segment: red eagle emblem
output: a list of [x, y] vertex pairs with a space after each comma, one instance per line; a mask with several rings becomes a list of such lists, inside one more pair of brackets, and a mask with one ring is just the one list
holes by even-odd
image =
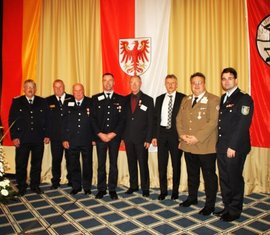
[[150, 63], [150, 38], [134, 38], [132, 39], [123, 39], [119, 40], [119, 62], [121, 67], [124, 72], [131, 76], [136, 75], [140, 75], [144, 73], [149, 67]]

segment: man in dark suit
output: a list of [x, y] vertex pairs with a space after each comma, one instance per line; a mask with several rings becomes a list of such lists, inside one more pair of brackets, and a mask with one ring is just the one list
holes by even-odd
[[46, 100], [40, 96], [36, 96], [36, 84], [33, 80], [29, 79], [24, 82], [24, 95], [13, 99], [9, 114], [9, 120], [10, 132], [13, 144], [16, 148], [16, 154], [15, 158], [16, 168], [16, 179], [19, 192], [21, 196], [25, 195], [28, 184], [26, 183], [27, 177], [27, 167], [30, 151], [31, 153], [30, 187], [30, 189], [37, 194], [43, 193], [39, 187], [40, 183], [41, 168], [44, 149], [44, 143], [48, 145], [49, 141], [47, 130], [48, 108]]
[[109, 73], [105, 73], [102, 78], [103, 92], [96, 95], [92, 97], [93, 110], [92, 114], [92, 120], [93, 130], [96, 137], [95, 139], [96, 143], [98, 163], [98, 185], [97, 183], [98, 192], [95, 197], [100, 200], [106, 193], [107, 186], [106, 185], [106, 165], [107, 149], [109, 153], [109, 169], [108, 186], [109, 192], [111, 199], [118, 199], [116, 191], [117, 182], [118, 178], [118, 170], [117, 165], [118, 153], [124, 126], [124, 97], [114, 92], [113, 88], [114, 86], [114, 78], [113, 74]]
[[158, 166], [159, 174], [160, 190], [160, 194], [158, 197], [159, 200], [164, 200], [168, 193], [167, 188], [167, 167], [168, 163], [169, 153], [170, 152], [172, 164], [173, 172], [173, 183], [171, 199], [178, 199], [180, 179], [181, 160], [182, 152], [178, 147], [179, 142], [176, 127], [176, 117], [178, 113], [180, 106], [182, 100], [185, 95], [176, 91], [177, 87], [177, 76], [173, 75], [167, 75], [165, 79], [165, 85], [167, 93], [163, 94], [156, 98], [154, 117], [154, 122], [153, 135], [154, 139], [152, 141], [153, 146], [158, 146]]
[[[84, 95], [84, 88], [82, 84], [78, 83], [73, 85], [73, 93], [74, 99], [68, 102], [67, 106], [67, 110], [65, 113], [62, 135], [63, 144], [64, 148], [69, 150], [70, 164], [70, 169], [72, 173], [72, 190], [69, 194], [76, 194], [81, 191], [83, 186], [84, 194], [91, 194], [92, 178], [92, 147], [93, 133], [91, 123], [91, 102], [90, 98]], [[80, 158], [80, 154], [82, 157], [82, 163], [83, 169], [81, 172]]]
[[53, 88], [54, 94], [46, 98], [49, 108], [49, 134], [51, 146], [52, 164], [52, 174], [53, 178], [51, 180], [52, 184], [51, 189], [56, 189], [60, 186], [61, 174], [61, 164], [64, 152], [65, 152], [65, 156], [67, 172], [68, 185], [72, 186], [71, 185], [71, 176], [68, 153], [68, 149], [64, 150], [62, 143], [61, 128], [63, 124], [64, 110], [71, 99], [72, 95], [65, 93], [65, 86], [63, 80], [58, 79], [53, 82]]
[[130, 188], [126, 192], [127, 194], [131, 194], [135, 191], [138, 191], [138, 173], [137, 162], [139, 162], [142, 195], [148, 198], [149, 194], [149, 188], [150, 184], [149, 179], [148, 156], [148, 149], [150, 145], [152, 139], [153, 125], [153, 108], [154, 110], [153, 98], [145, 94], [140, 90], [142, 83], [140, 76], [135, 75], [130, 78], [130, 84], [131, 94], [127, 96], [126, 104], [127, 108], [126, 121], [125, 129], [123, 137], [125, 144], [127, 154], [130, 179]]
[[251, 124], [254, 108], [252, 98], [247, 94], [241, 92], [237, 85], [238, 83], [236, 69], [228, 67], [224, 69], [221, 74], [221, 84], [223, 89], [226, 93], [221, 98], [218, 127], [218, 141], [216, 146], [221, 190], [222, 198], [224, 205], [224, 209], [215, 213], [218, 217], [219, 215], [223, 221], [232, 221], [238, 219], [240, 216], [242, 211], [244, 195], [244, 180], [242, 175], [245, 161], [247, 155], [251, 149], [249, 129]]

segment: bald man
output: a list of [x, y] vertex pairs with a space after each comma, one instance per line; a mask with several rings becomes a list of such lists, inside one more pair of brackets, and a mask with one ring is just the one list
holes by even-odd
[[[85, 194], [91, 194], [92, 174], [92, 141], [93, 137], [91, 123], [91, 113], [90, 109], [91, 105], [91, 98], [84, 96], [84, 88], [82, 84], [78, 83], [73, 85], [73, 93], [74, 99], [67, 104], [67, 110], [65, 114], [64, 121], [64, 125], [62, 133], [63, 147], [69, 150], [71, 176], [72, 184], [72, 191], [69, 193], [75, 195], [83, 189]], [[80, 154], [82, 157], [82, 165], [83, 169], [81, 171], [80, 158]]]

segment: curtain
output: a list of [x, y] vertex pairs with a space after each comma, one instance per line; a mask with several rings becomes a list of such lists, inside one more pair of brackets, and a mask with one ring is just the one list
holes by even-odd
[[[171, 0], [170, 4], [166, 7], [167, 0], [154, 1], [130, 0], [126, 3], [135, 2], [134, 17], [142, 17], [140, 25], [135, 25], [137, 36], [143, 36], [149, 30], [143, 31], [148, 27], [156, 27], [159, 18], [155, 21], [155, 14], [149, 19], [143, 17], [151, 7], [156, 11], [157, 17], [162, 9], [166, 9], [166, 14], [169, 14], [169, 28], [161, 31], [155, 40], [160, 40], [156, 50], [165, 48], [167, 52], [161, 59], [168, 58], [165, 66], [159, 65], [164, 69], [159, 73], [154, 72], [146, 76], [148, 80], [146, 89], [151, 86], [153, 96], [157, 96], [156, 90], [162, 91], [164, 83], [160, 81], [166, 73], [175, 73], [179, 79], [178, 90], [186, 94], [190, 94], [190, 87], [189, 78], [192, 73], [199, 71], [205, 74], [207, 90], [219, 96], [223, 93], [220, 84], [220, 74], [223, 68], [231, 66], [237, 69], [239, 76], [239, 87], [248, 94], [250, 90], [249, 73], [248, 38], [245, 0]], [[118, 40], [101, 30], [109, 29], [117, 10], [117, 4], [121, 4], [122, 0], [117, 1], [101, 0], [78, 0], [74, 1], [60, 0], [42, 0], [38, 1], [30, 0], [26, 1], [20, 0], [24, 7], [23, 20], [26, 13], [26, 7], [32, 9], [31, 14], [27, 21], [32, 30], [22, 33], [23, 51], [22, 55], [28, 65], [26, 70], [23, 70], [23, 76], [34, 76], [38, 86], [38, 94], [45, 97], [52, 94], [52, 82], [58, 77], [65, 82], [67, 92], [71, 92], [72, 84], [79, 82], [85, 86], [86, 95], [91, 96], [102, 90], [101, 76], [103, 71], [116, 70], [117, 62], [117, 54], [113, 55], [114, 60], [112, 68], [102, 60], [106, 57], [110, 57], [111, 51], [119, 48], [112, 48], [108, 45], [117, 46], [115, 41], [106, 46], [102, 44], [104, 40]], [[270, 149], [253, 147], [246, 161], [244, 175], [246, 182], [245, 193], [258, 192], [270, 193]], [[119, 171], [119, 183], [128, 186], [128, 173], [126, 156], [125, 152], [120, 152], [118, 161]], [[43, 182], [49, 182], [51, 177], [51, 165], [50, 146], [46, 145], [42, 173]], [[157, 157], [156, 153], [151, 153], [149, 159], [151, 187], [158, 187]], [[19, 75], [13, 74], [12, 80], [3, 73], [3, 90], [15, 83]], [[186, 179], [185, 163], [182, 157], [181, 190], [187, 190]], [[4, 13], [14, 11], [13, 1], [4, 1], [10, 3], [9, 7], [4, 5]], [[7, 148], [9, 160], [12, 164], [14, 154], [13, 147]], [[94, 149], [94, 179], [92, 183], [96, 183], [96, 153]], [[134, 27], [134, 23], [125, 22], [123, 27], [127, 27], [127, 32], [132, 32], [129, 27]], [[13, 21], [6, 22], [4, 17], [3, 21], [6, 32]], [[102, 27], [101, 16], [106, 13], [106, 23]], [[169, 185], [172, 180], [172, 173], [171, 166], [169, 166]], [[113, 4], [111, 14], [104, 8], [108, 8], [108, 4]], [[13, 52], [12, 47], [6, 48], [7, 54]], [[112, 30], [118, 30], [117, 21]], [[5, 57], [3, 63], [4, 65], [9, 62]], [[153, 57], [155, 61], [160, 61], [158, 57]], [[63, 183], [64, 181], [65, 172], [63, 172]], [[7, 40], [3, 34], [3, 41]], [[151, 83], [151, 76], [155, 77]], [[165, 17], [164, 24], [168, 21]], [[127, 33], [126, 37], [131, 37]], [[168, 41], [168, 45], [163, 43]], [[17, 91], [17, 96], [21, 93]], [[158, 3], [161, 7], [157, 7]]]
[[83, 84], [85, 88], [85, 92], [87, 96], [91, 96], [101, 90], [102, 61], [101, 50], [100, 17], [99, 11], [100, 7], [100, 0], [78, 0], [74, 1], [58, 0], [43, 0], [41, 19], [38, 59], [37, 65], [38, 69], [37, 85], [40, 95], [47, 96], [52, 93], [52, 84], [54, 80], [58, 78], [63, 80], [66, 86], [68, 92], [72, 92], [72, 84], [79, 82]]

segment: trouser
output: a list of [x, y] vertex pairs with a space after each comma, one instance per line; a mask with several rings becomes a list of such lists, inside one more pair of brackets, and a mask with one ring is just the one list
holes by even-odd
[[141, 189], [144, 190], [149, 190], [149, 184], [150, 186], [149, 178], [148, 157], [148, 150], [146, 149], [145, 148], [143, 143], [139, 143], [139, 144], [131, 142], [132, 141], [125, 141], [126, 150], [127, 154], [128, 162], [128, 166], [130, 178], [130, 188], [135, 189], [139, 188], [138, 187], [138, 169], [137, 164], [139, 163], [140, 172], [141, 184]]
[[68, 152], [69, 150], [63, 148], [62, 143], [61, 141], [56, 141], [52, 140], [51, 143], [52, 164], [52, 173], [53, 179], [52, 177], [51, 181], [53, 185], [58, 185], [60, 184], [61, 176], [61, 165], [63, 156], [63, 152], [65, 155], [66, 164], [67, 172], [67, 178], [70, 183], [71, 181], [71, 173], [69, 159]]
[[244, 179], [242, 175], [245, 161], [246, 159], [246, 154], [238, 154], [233, 158], [228, 158], [226, 153], [218, 153], [217, 155], [218, 163], [219, 175], [221, 191], [222, 198], [226, 211], [233, 215], [240, 215], [242, 211], [243, 206], [244, 194]]
[[218, 187], [216, 171], [216, 153], [208, 154], [194, 154], [185, 152], [185, 159], [187, 167], [188, 179], [188, 190], [189, 194], [188, 199], [191, 200], [197, 200], [199, 184], [200, 184], [200, 167], [202, 171], [204, 181], [206, 198], [205, 207], [215, 207], [216, 195]]
[[[92, 145], [89, 144], [89, 146], [81, 146], [71, 147], [70, 150], [70, 161], [72, 176], [72, 188], [75, 190], [81, 189], [82, 186], [85, 190], [90, 190], [92, 185], [92, 173], [93, 175], [92, 168]], [[82, 157], [82, 171], [81, 169], [80, 158], [80, 154]]]
[[41, 167], [44, 150], [44, 143], [42, 142], [40, 143], [23, 143], [19, 146], [21, 147], [16, 148], [16, 155], [15, 159], [16, 165], [16, 179], [18, 186], [19, 190], [26, 189], [27, 187], [27, 182], [26, 184], [27, 176], [27, 167], [30, 153], [31, 151], [31, 158], [30, 179], [30, 186], [31, 188], [35, 188], [39, 186], [40, 184]]
[[158, 138], [158, 166], [159, 176], [160, 190], [162, 194], [167, 194], [167, 168], [168, 164], [169, 154], [170, 153], [172, 165], [173, 173], [173, 183], [172, 194], [176, 194], [178, 195], [180, 180], [181, 165], [181, 161], [182, 151], [178, 149], [178, 140], [177, 136], [172, 135], [171, 129], [167, 130], [166, 128], [162, 129], [164, 128], [160, 129], [160, 134]]
[[120, 143], [120, 139], [113, 139], [113, 140], [107, 143], [98, 141], [96, 143], [97, 150], [98, 164], [98, 182], [97, 187], [99, 191], [105, 191], [107, 187], [106, 184], [106, 168], [107, 150], [109, 153], [109, 170], [108, 185], [109, 191], [115, 191], [117, 185], [118, 175], [118, 171], [117, 162]]

